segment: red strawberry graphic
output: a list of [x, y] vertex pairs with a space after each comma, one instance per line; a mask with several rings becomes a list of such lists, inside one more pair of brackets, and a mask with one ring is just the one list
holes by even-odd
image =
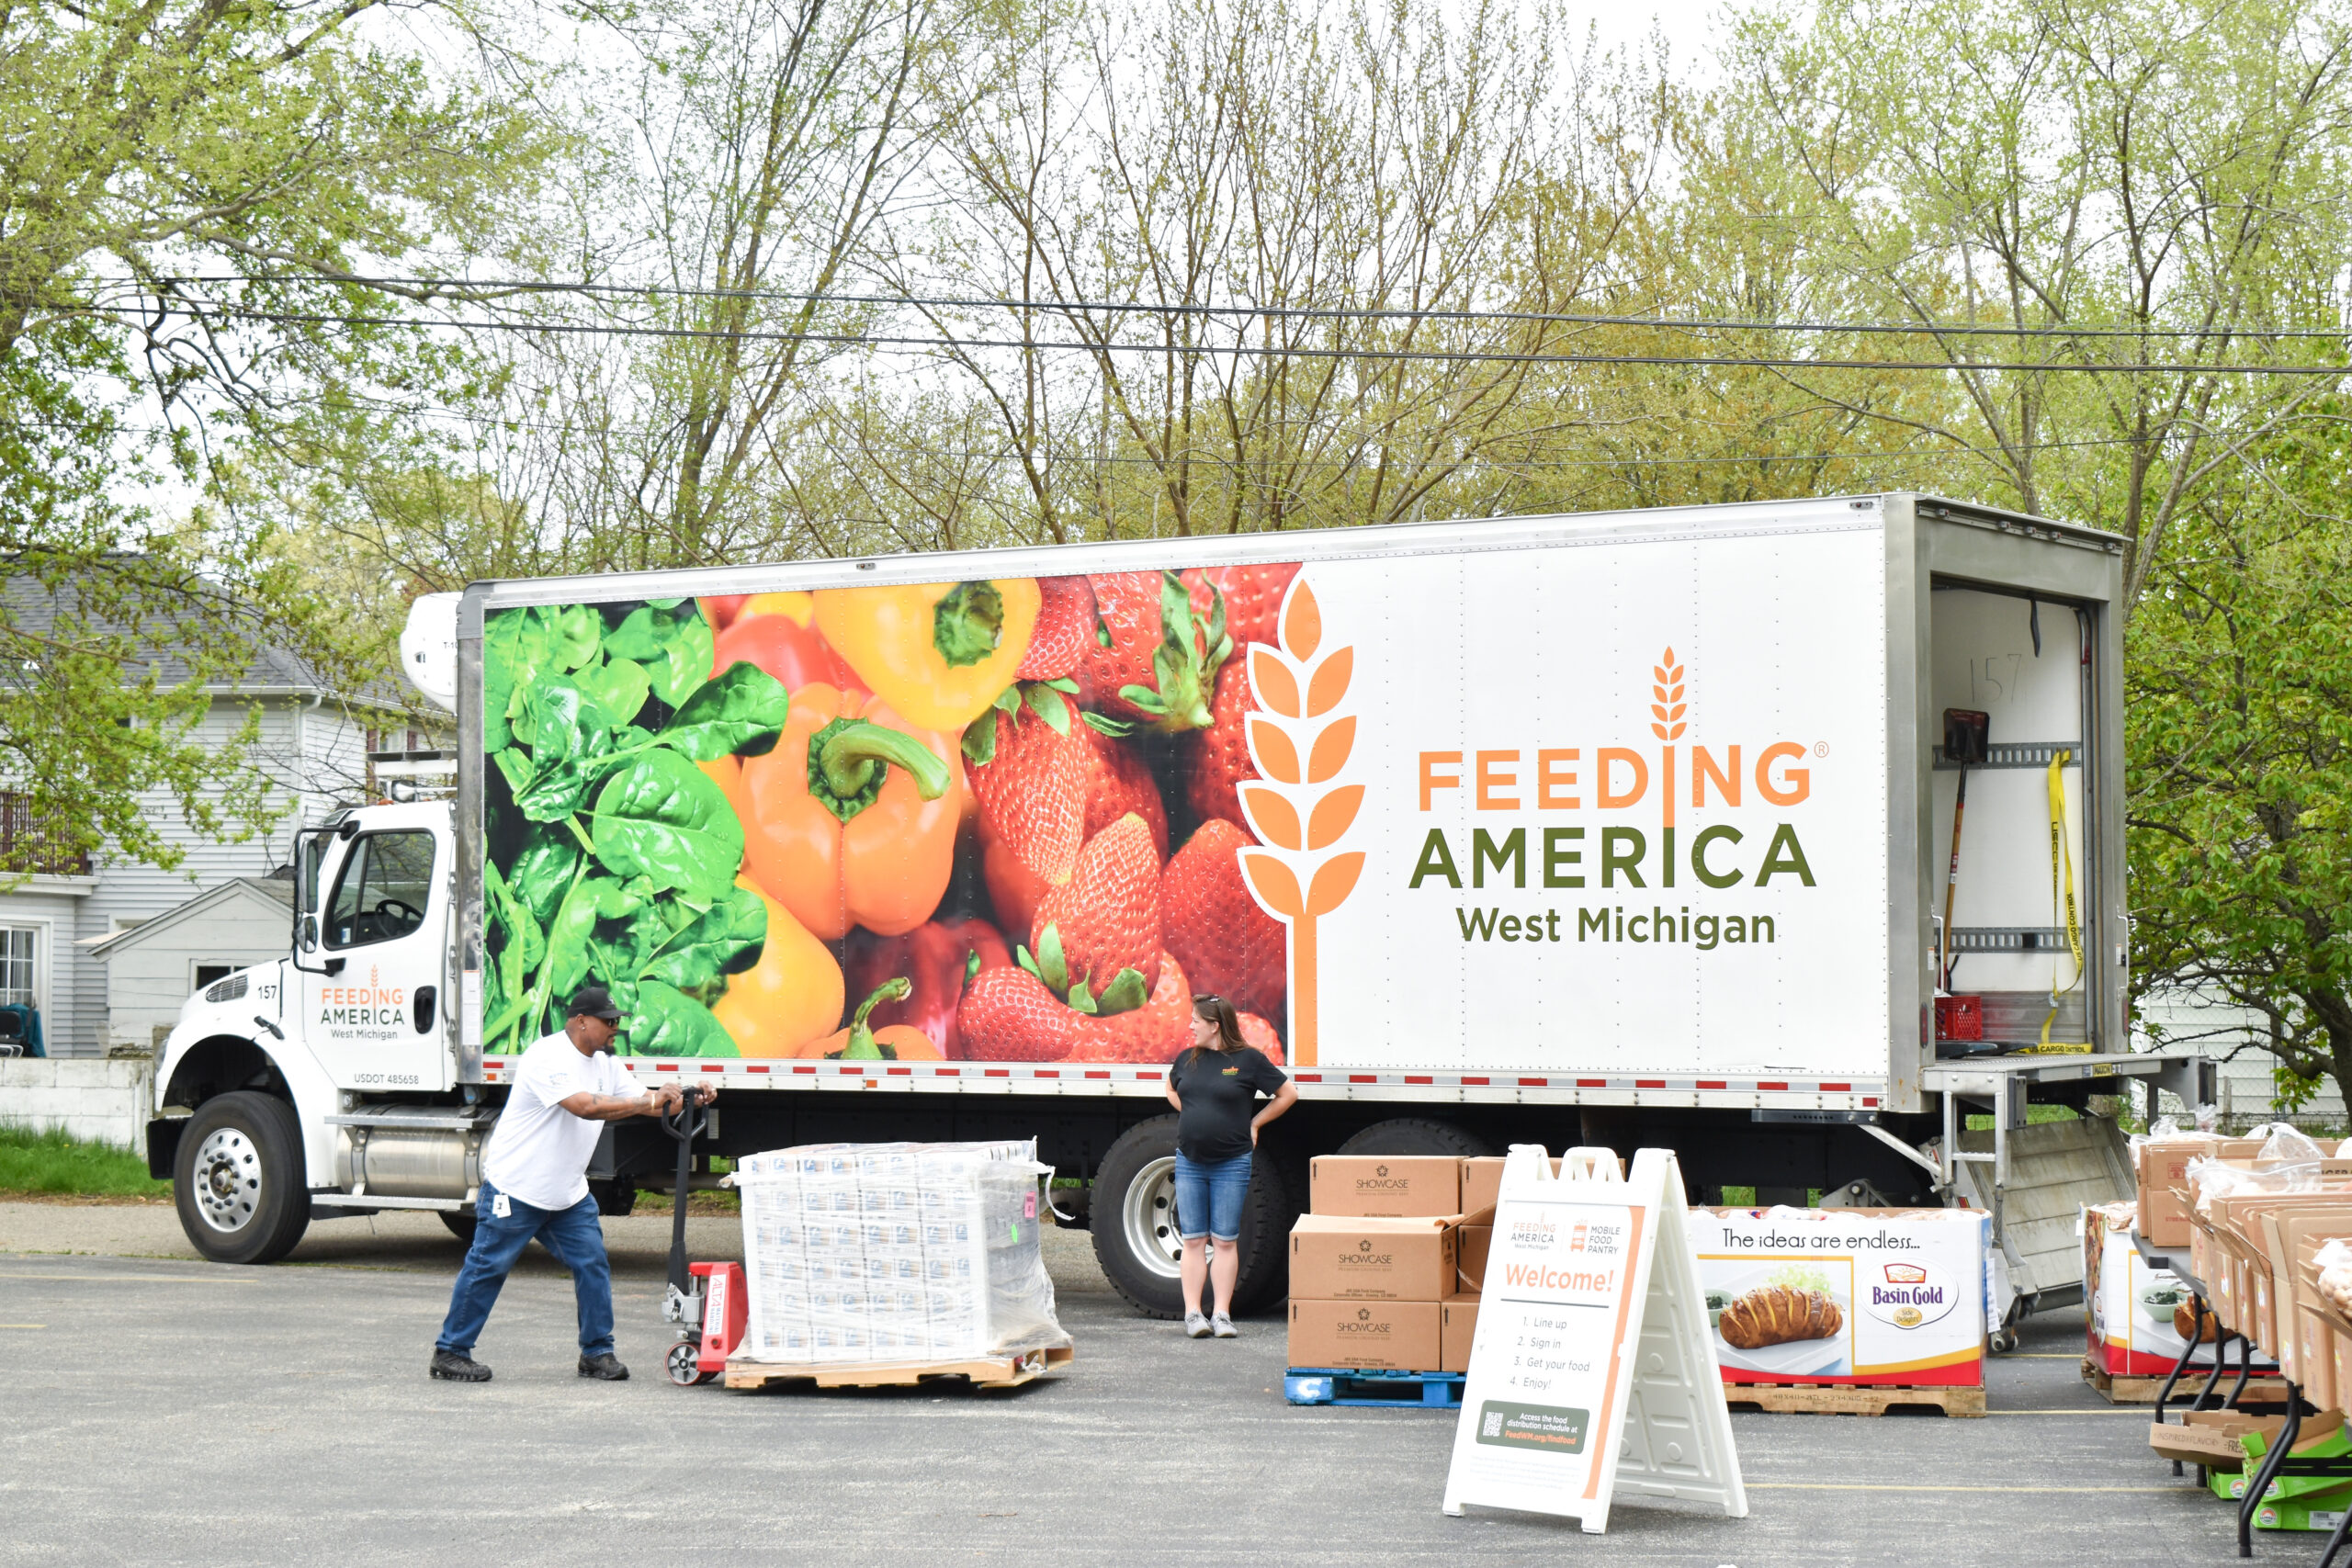
[[983, 829], [980, 838], [983, 849], [983, 874], [1000, 928], [1010, 932], [1026, 932], [1031, 927], [1035, 911], [1050, 886], [1027, 868], [1006, 844]]
[[1251, 841], [1241, 829], [1224, 818], [1207, 819], [1165, 867], [1160, 885], [1162, 944], [1167, 956], [1180, 963], [1203, 990], [1226, 997], [1238, 1011], [1276, 1018], [1284, 1013], [1287, 953], [1284, 927], [1256, 905], [1244, 884], [1237, 852]]
[[1113, 718], [1144, 723], [1170, 735], [1210, 723], [1208, 704], [1218, 670], [1232, 651], [1232, 640], [1225, 634], [1222, 597], [1211, 589], [1205, 612], [1199, 610], [1187, 585], [1171, 571], [1100, 574], [1092, 578], [1099, 633], [1086, 650], [1078, 673], [1083, 705]]
[[1271, 1062], [1280, 1066], [1283, 1062], [1283, 1046], [1274, 1026], [1267, 1020], [1254, 1013], [1239, 1013], [1238, 1020], [1245, 1043], [1264, 1054]]
[[1049, 886], [1068, 882], [1083, 842], [1086, 777], [1092, 760], [1082, 725], [1072, 724], [1065, 734], [1025, 707], [1012, 715], [996, 709], [981, 718], [995, 725], [995, 744], [987, 762], [970, 761], [967, 773], [978, 804], [982, 830], [1007, 848], [1022, 866]]
[[1172, 1060], [1191, 1042], [1192, 994], [1183, 969], [1172, 960], [1162, 963], [1159, 983], [1143, 1007], [1109, 1017], [1080, 1017], [1076, 1026], [1070, 1060], [1163, 1063]]
[[1227, 629], [1238, 649], [1248, 642], [1277, 642], [1279, 612], [1284, 593], [1300, 569], [1297, 563], [1274, 564], [1194, 569], [1181, 574], [1192, 592], [1196, 611], [1204, 617], [1209, 614], [1209, 587], [1217, 590], [1225, 603]]
[[1023, 681], [1052, 680], [1075, 675], [1085, 653], [1094, 647], [1095, 603], [1091, 582], [1084, 575], [1036, 579], [1043, 601], [1028, 648], [1015, 673]]
[[1060, 1061], [1069, 1055], [1078, 1038], [1077, 1026], [1081, 1019], [1024, 968], [981, 969], [967, 987], [957, 1011], [958, 1031], [967, 1058], [997, 1061]]
[[1165, 807], [1148, 767], [1127, 743], [1086, 726], [1080, 727], [1090, 746], [1091, 760], [1085, 789], [1085, 835], [1089, 840], [1127, 814], [1139, 815], [1150, 829], [1157, 858], [1164, 862], [1168, 853], [1169, 829]]
[[1238, 784], [1260, 777], [1246, 743], [1246, 716], [1258, 707], [1248, 672], [1248, 660], [1245, 651], [1227, 662], [1216, 680], [1210, 724], [1187, 739], [1186, 801], [1199, 819], [1223, 818], [1248, 831], [1236, 792]]
[[1093, 996], [1102, 997], [1124, 970], [1137, 970], [1147, 991], [1159, 979], [1161, 963], [1159, 865], [1148, 828], [1141, 818], [1130, 813], [1088, 841], [1068, 883], [1048, 890], [1033, 918], [1030, 942], [1051, 984], [1061, 984], [1051, 972], [1057, 948], [1070, 986], [1086, 985]]

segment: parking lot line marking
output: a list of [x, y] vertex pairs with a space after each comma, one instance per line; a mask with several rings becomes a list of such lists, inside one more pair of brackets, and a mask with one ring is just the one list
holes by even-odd
[[89, 1281], [191, 1282], [243, 1284], [249, 1281], [232, 1277], [200, 1275], [183, 1276], [106, 1273], [102, 1272], [76, 1273], [53, 1273], [20, 1271], [11, 1269], [0, 1268], [0, 1279], [52, 1280], [83, 1282]]
[[1944, 1484], [1765, 1483], [1747, 1482], [1747, 1490], [1816, 1490], [1917, 1493], [2081, 1494], [2131, 1494], [2182, 1491], [2178, 1486], [2141, 1486], [1953, 1485]]
[[46, 1329], [48, 1325], [44, 1324], [22, 1323], [0, 1323], [0, 1330], [15, 1329], [28, 1330], [38, 1330]]

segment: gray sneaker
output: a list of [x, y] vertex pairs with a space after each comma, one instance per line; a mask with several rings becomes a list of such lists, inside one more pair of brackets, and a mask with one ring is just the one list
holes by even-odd
[[1188, 1337], [1195, 1338], [1206, 1337], [1212, 1332], [1211, 1322], [1195, 1309], [1187, 1311], [1184, 1325], [1184, 1331]]
[[429, 1375], [435, 1380], [471, 1382], [486, 1382], [492, 1379], [492, 1370], [460, 1352], [435, 1349], [430, 1363]]
[[1219, 1313], [1215, 1314], [1210, 1321], [1210, 1328], [1215, 1337], [1222, 1338], [1238, 1337], [1238, 1331], [1227, 1314]]
[[579, 1377], [604, 1381], [627, 1381], [629, 1375], [628, 1371], [612, 1353], [608, 1352], [592, 1358], [583, 1354], [578, 1361], [578, 1373]]

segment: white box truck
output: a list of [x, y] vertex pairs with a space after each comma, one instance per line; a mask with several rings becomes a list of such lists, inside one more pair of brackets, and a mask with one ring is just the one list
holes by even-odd
[[[165, 1048], [152, 1156], [207, 1256], [258, 1263], [284, 1255], [311, 1219], [398, 1207], [438, 1210], [462, 1232], [511, 1065], [583, 982], [606, 984], [632, 1016], [621, 1049], [642, 1082], [688, 1076], [724, 1090], [707, 1160], [812, 1140], [1032, 1137], [1081, 1195], [1105, 1272], [1141, 1310], [1170, 1313], [1177, 1298], [1166, 1066], [1184, 1046], [1192, 992], [1223, 994], [1302, 1095], [1264, 1142], [1243, 1241], [1244, 1303], [1282, 1293], [1283, 1245], [1311, 1154], [1498, 1153], [1508, 1142], [1673, 1145], [1697, 1201], [1804, 1201], [1841, 1189], [1894, 1201], [2002, 1201], [2029, 1100], [2075, 1104], [2138, 1077], [2202, 1100], [2198, 1060], [2127, 1049], [2119, 539], [2098, 531], [1906, 493], [1719, 507], [1117, 543], [492, 582], [418, 602], [402, 649], [405, 672], [456, 716], [455, 798], [356, 805], [302, 839], [290, 953], [191, 997]], [[671, 1179], [668, 1141], [650, 1124], [616, 1131], [594, 1173], [610, 1208]], [[1964, 1149], [1959, 1115], [1993, 1111], [1992, 1149]]]

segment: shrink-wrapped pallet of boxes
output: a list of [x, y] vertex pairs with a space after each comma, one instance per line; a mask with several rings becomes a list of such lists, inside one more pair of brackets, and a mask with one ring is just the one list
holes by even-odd
[[1053, 1289], [1040, 1256], [1041, 1177], [1050, 1175], [1028, 1142], [807, 1145], [749, 1157], [733, 1178], [741, 1194], [750, 1314], [741, 1359], [807, 1367], [842, 1363], [943, 1363], [1058, 1348], [1070, 1343], [1056, 1318]]

